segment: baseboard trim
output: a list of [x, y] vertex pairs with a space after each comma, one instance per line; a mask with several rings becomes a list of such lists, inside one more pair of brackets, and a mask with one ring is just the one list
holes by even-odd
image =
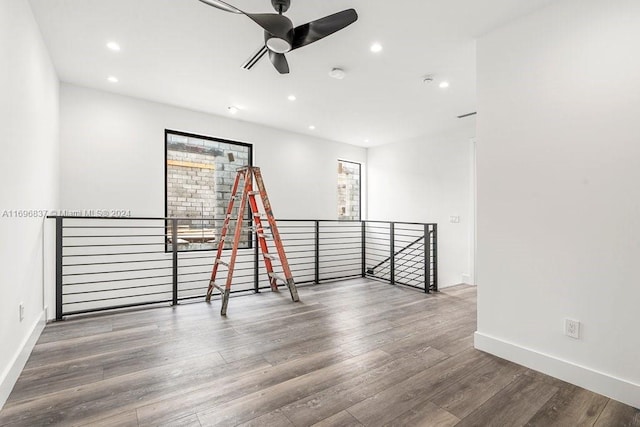
[[507, 341], [478, 332], [474, 336], [474, 344], [476, 349], [483, 351], [562, 380], [640, 409], [640, 385], [613, 376], [572, 362], [531, 349], [523, 347]]
[[33, 326], [29, 335], [23, 342], [20, 348], [16, 353], [13, 360], [0, 382], [0, 410], [3, 408], [29, 357], [38, 339], [46, 324], [46, 313], [43, 311]]

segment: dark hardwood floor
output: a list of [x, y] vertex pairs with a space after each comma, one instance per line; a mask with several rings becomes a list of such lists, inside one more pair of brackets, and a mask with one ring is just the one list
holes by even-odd
[[472, 337], [476, 324], [475, 288], [462, 285], [431, 295], [370, 280], [361, 279], [299, 288], [302, 303], [292, 303], [286, 291], [231, 298], [227, 318], [219, 316], [220, 302], [188, 304], [80, 318], [47, 325], [0, 416], [0, 425], [23, 426], [57, 425], [130, 426], [403, 426], [640, 426], [639, 410], [473, 349]]

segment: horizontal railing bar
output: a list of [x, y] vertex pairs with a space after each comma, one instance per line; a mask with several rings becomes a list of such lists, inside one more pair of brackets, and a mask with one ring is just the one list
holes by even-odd
[[70, 283], [63, 283], [63, 286], [71, 286], [84, 285], [101, 283], [120, 282], [136, 280], [147, 280], [151, 279], [160, 278], [172, 277], [172, 275], [163, 275], [159, 276], [155, 276], [139, 277], [132, 278], [114, 279], [99, 281], [84, 282]]
[[68, 267], [91, 266], [101, 265], [124, 264], [132, 263], [155, 262], [170, 262], [171, 260], [169, 257], [164, 259], [150, 260], [141, 260], [119, 261], [104, 262], [92, 263], [70, 264], [63, 264], [63, 267]]
[[63, 245], [63, 248], [79, 248], [100, 247], [119, 247], [142, 246], [164, 246], [168, 244], [165, 242], [155, 242], [153, 243], [133, 243], [103, 244], [81, 245]]
[[93, 308], [94, 309], [79, 310], [68, 312], [63, 312], [62, 315], [65, 316], [69, 316], [85, 314], [97, 312], [130, 308], [141, 306], [156, 305], [164, 304], [172, 302], [170, 298], [169, 300], [145, 302], [136, 303], [105, 307]]
[[[287, 237], [281, 233], [281, 239], [282, 241], [286, 246], [287, 242], [302, 241], [309, 241], [313, 239], [315, 237], [311, 236], [307, 237], [309, 238], [289, 238]], [[310, 243], [310, 245], [313, 245], [313, 243]]]
[[322, 269], [328, 267], [350, 267], [354, 269], [361, 269], [361, 267], [360, 263], [355, 264], [350, 262], [346, 263], [337, 263], [329, 265], [322, 265], [321, 263], [320, 268]]
[[[214, 261], [210, 262], [212, 263], [202, 264], [196, 264], [182, 265], [181, 263], [180, 267], [181, 269], [195, 267], [207, 267], [212, 268], [214, 264]], [[249, 260], [245, 261], [236, 261], [237, 264], [253, 262], [253, 260], [249, 261]]]
[[361, 256], [356, 256], [358, 257], [352, 257], [348, 258], [340, 257], [339, 259], [333, 260], [320, 260], [319, 264], [322, 266], [325, 265], [325, 266], [328, 264], [332, 264], [336, 262], [347, 261], [358, 261], [357, 263], [353, 263], [355, 267], [356, 266], [361, 267]]
[[[106, 216], [102, 217], [90, 216], [80, 216], [50, 215], [46, 218], [51, 219], [58, 218], [76, 220], [82, 219], [97, 220], [143, 221], [170, 221], [174, 220], [181, 221], [223, 221], [223, 219], [213, 218], [174, 217], [124, 217]], [[435, 223], [426, 223], [401, 221], [401, 222], [377, 220], [352, 220], [316, 219], [275, 219], [279, 222], [314, 222], [337, 224], [360, 224], [363, 222], [366, 224], [391, 224], [418, 225], [427, 225], [431, 226], [438, 225]], [[252, 219], [246, 219], [247, 223]]]
[[353, 239], [361, 239], [361, 236], [359, 235], [357, 236], [351, 236], [333, 237], [321, 237], [320, 240], [334, 240]]
[[295, 272], [312, 271], [316, 270], [315, 269], [315, 267], [310, 267], [312, 268], [307, 268], [299, 269], [301, 268], [295, 269]]
[[145, 271], [161, 270], [166, 269], [171, 269], [173, 266], [168, 266], [164, 267], [158, 267], [139, 269], [118, 270], [110, 271], [87, 272], [83, 273], [73, 273], [63, 274], [62, 277], [82, 276], [87, 275], [103, 274], [122, 273], [130, 272]]
[[137, 252], [115, 253], [109, 253], [87, 254], [72, 254], [62, 255], [62, 257], [77, 257], [100, 256], [115, 256], [134, 255], [157, 254], [171, 254], [171, 252], [161, 251], [148, 251], [144, 252]]
[[192, 280], [181, 280], [179, 281], [179, 285], [182, 284], [192, 283], [201, 282], [206, 283], [203, 285], [205, 288], [208, 287], [208, 280], [198, 279], [194, 279]]
[[[357, 277], [361, 277], [361, 274], [357, 273], [359, 274], [354, 274], [338, 276], [322, 277], [320, 279], [320, 283], [326, 281], [331, 281], [340, 280]], [[344, 270], [347, 271], [349, 270]]]
[[289, 265], [292, 266], [297, 266], [304, 265], [313, 264], [316, 262], [313, 260], [309, 260], [311, 261], [307, 261], [292, 263], [290, 261]]
[[163, 292], [157, 292], [142, 294], [122, 296], [107, 298], [96, 299], [83, 301], [71, 302], [64, 302], [63, 305], [71, 305], [84, 304], [103, 301], [109, 301], [123, 299], [132, 298], [136, 298], [149, 296], [167, 294], [171, 294], [171, 290]]
[[102, 226], [98, 225], [84, 226], [79, 226], [63, 225], [63, 229], [121, 229], [127, 229], [131, 228], [140, 229], [167, 229], [169, 226]]
[[[77, 295], [108, 292], [112, 292], [124, 290], [134, 289], [138, 289], [150, 287], [167, 286], [171, 286], [173, 283], [165, 283], [161, 284], [155, 284], [140, 286], [127, 287], [119, 288], [104, 289], [88, 291], [79, 292], [63, 293], [63, 296]], [[172, 292], [170, 290], [166, 292]]]
[[330, 242], [328, 243], [322, 243], [318, 244], [322, 247], [335, 246], [340, 246], [344, 247], [344, 245], [357, 245], [355, 246], [351, 246], [350, 249], [362, 248], [362, 242], [335, 242]]
[[80, 236], [72, 235], [65, 235], [62, 237], [66, 239], [75, 238], [114, 238], [137, 237], [148, 237], [163, 238], [167, 238], [170, 234], [151, 234], [121, 235], [78, 235]]
[[354, 266], [351, 268], [340, 269], [332, 270], [330, 273], [330, 274], [342, 272], [358, 270], [358, 271], [360, 270], [360, 266]]

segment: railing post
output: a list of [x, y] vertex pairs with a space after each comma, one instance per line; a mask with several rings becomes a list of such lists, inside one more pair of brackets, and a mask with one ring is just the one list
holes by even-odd
[[390, 225], [390, 280], [392, 285], [395, 285], [395, 223], [391, 222]]
[[59, 217], [55, 217], [56, 231], [56, 320], [63, 320], [63, 245], [63, 218], [58, 216]]
[[319, 262], [320, 246], [319, 242], [320, 238], [320, 221], [316, 220], [315, 223], [315, 283], [318, 284], [320, 283], [320, 266]]
[[260, 292], [259, 287], [259, 246], [258, 248], [259, 242], [258, 234], [256, 231], [254, 238], [255, 236], [254, 247], [254, 289], [255, 293], [259, 293]]
[[425, 293], [430, 293], [431, 280], [430, 261], [430, 254], [431, 242], [429, 226], [428, 224], [424, 224], [424, 248], [423, 253], [424, 261], [424, 289]]
[[171, 240], [172, 244], [172, 262], [173, 284], [173, 293], [172, 304], [177, 306], [178, 302], [178, 243], [178, 226], [177, 219], [171, 219], [172, 231], [172, 236]]
[[438, 292], [438, 234], [438, 228], [437, 224], [433, 224], [433, 260], [434, 270], [433, 277], [434, 287], [434, 291]]
[[362, 220], [361, 225], [361, 273], [362, 277], [366, 277], [366, 222]]

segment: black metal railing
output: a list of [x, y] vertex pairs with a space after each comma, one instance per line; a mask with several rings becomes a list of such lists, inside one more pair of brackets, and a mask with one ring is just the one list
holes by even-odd
[[[201, 218], [130, 218], [57, 216], [51, 218], [56, 221], [56, 318], [61, 320], [64, 316], [160, 303], [177, 304], [182, 301], [204, 298], [209, 282], [214, 252], [192, 242], [217, 246], [215, 236], [204, 239], [183, 226], [190, 221], [203, 222]], [[437, 291], [437, 224], [371, 221], [278, 220], [278, 227], [294, 279], [300, 285], [357, 277], [367, 277], [420, 289], [426, 292]], [[233, 278], [233, 292], [259, 292], [270, 287], [255, 242], [238, 251]], [[210, 229], [219, 230], [223, 222], [209, 220]], [[226, 271], [218, 270], [217, 282], [226, 282]]]

